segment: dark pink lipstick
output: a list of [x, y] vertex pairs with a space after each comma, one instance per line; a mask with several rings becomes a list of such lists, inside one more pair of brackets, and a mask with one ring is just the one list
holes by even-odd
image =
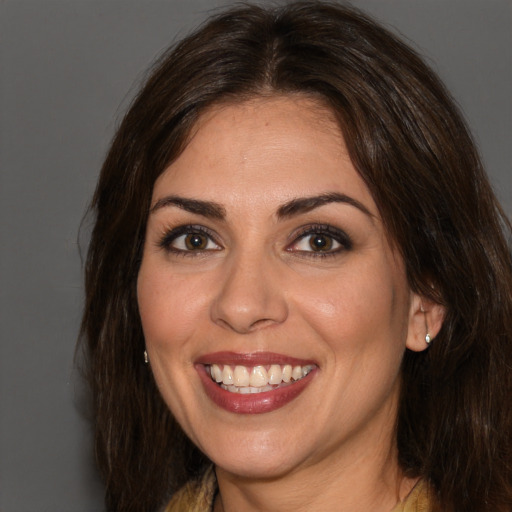
[[[279, 354], [267, 352], [259, 352], [244, 354], [232, 352], [217, 352], [202, 356], [197, 360], [195, 365], [207, 396], [218, 406], [230, 412], [241, 414], [259, 414], [273, 411], [287, 404], [299, 396], [312, 381], [317, 369], [315, 363], [310, 360], [299, 359]], [[280, 365], [305, 366], [311, 365], [315, 368], [298, 380], [276, 386], [271, 390], [245, 394], [229, 391], [211, 378], [208, 368], [211, 364], [249, 367], [258, 366]]]

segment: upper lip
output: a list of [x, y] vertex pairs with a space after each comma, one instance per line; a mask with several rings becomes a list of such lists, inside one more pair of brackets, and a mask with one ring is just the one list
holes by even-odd
[[290, 364], [294, 366], [303, 366], [311, 364], [315, 364], [315, 362], [309, 359], [303, 359], [272, 352], [260, 352], [242, 353], [227, 351], [221, 351], [201, 355], [195, 362], [203, 365], [218, 364], [248, 366], [282, 364]]

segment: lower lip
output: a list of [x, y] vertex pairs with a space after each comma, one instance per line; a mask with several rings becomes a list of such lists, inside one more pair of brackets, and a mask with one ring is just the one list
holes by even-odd
[[230, 412], [241, 414], [259, 414], [273, 411], [282, 407], [298, 397], [310, 383], [316, 370], [311, 371], [308, 375], [289, 385], [281, 387], [271, 391], [248, 394], [233, 393], [224, 389], [212, 380], [207, 373], [204, 365], [195, 365], [200, 376], [203, 386], [208, 397], [218, 406]]

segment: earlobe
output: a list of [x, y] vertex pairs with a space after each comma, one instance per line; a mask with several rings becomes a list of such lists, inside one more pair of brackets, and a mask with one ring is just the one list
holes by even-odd
[[445, 315], [445, 308], [440, 304], [436, 303], [417, 294], [413, 294], [410, 307], [408, 333], [406, 343], [406, 347], [413, 351], [419, 352], [428, 348], [441, 329]]

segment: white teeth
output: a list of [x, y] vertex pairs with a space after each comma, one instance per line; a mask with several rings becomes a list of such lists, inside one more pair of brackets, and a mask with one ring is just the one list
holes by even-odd
[[289, 364], [281, 366], [276, 364], [270, 365], [267, 370], [264, 366], [247, 367], [240, 365], [235, 366], [234, 370], [228, 365], [224, 365], [212, 364], [207, 368], [213, 381], [219, 384], [225, 389], [231, 392], [237, 392], [245, 394], [272, 390], [277, 386], [290, 383], [292, 380], [297, 381], [306, 376], [314, 369], [314, 365], [296, 366], [293, 367]]
[[268, 372], [268, 383], [271, 384], [276, 385], [281, 383], [283, 373], [280, 366], [278, 365], [271, 365]]
[[230, 386], [226, 386], [222, 384], [221, 387], [226, 390], [233, 393], [246, 394], [253, 394], [268, 391], [270, 391], [274, 389], [272, 386], [268, 385], [260, 388], [256, 387], [239, 387], [231, 385]]
[[223, 384], [228, 385], [234, 384], [233, 383], [233, 372], [230, 367], [229, 365], [224, 365], [224, 367], [222, 373], [222, 380]]
[[292, 378], [295, 380], [299, 380], [301, 377], [302, 379], [302, 370], [301, 366], [295, 366], [292, 371]]
[[308, 365], [303, 367], [302, 368], [302, 377], [304, 377], [308, 375], [311, 371], [313, 368], [313, 366], [312, 365]]
[[292, 376], [292, 369], [291, 365], [286, 365], [283, 367], [282, 376], [282, 381], [286, 383], [290, 381]]
[[269, 381], [268, 376], [266, 369], [262, 366], [257, 366], [252, 369], [250, 376], [250, 386], [259, 388], [267, 385]]
[[213, 364], [211, 367], [211, 375], [214, 380], [218, 383], [222, 382], [223, 380], [223, 372], [217, 364]]
[[244, 387], [249, 386], [250, 382], [250, 374], [245, 366], [235, 366], [233, 377], [233, 385], [240, 387]]

